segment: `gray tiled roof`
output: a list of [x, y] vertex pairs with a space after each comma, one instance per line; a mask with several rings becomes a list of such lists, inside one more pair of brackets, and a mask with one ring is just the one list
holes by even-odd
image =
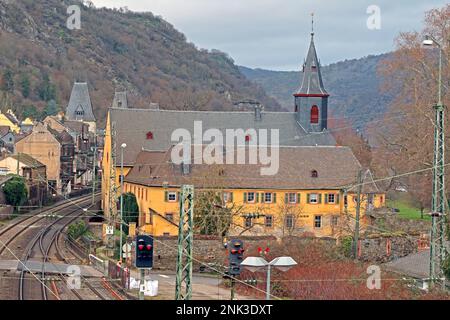
[[26, 166], [30, 168], [34, 168], [45, 167], [45, 165], [37, 160], [31, 156], [27, 154], [21, 153], [18, 154], [10, 155], [10, 157], [16, 160], [18, 160]]
[[112, 107], [115, 108], [128, 108], [128, 103], [127, 92], [125, 91], [123, 92], [115, 92], [115, 95], [113, 101]]
[[[95, 116], [94, 116], [90, 97], [87, 83], [74, 83], [70, 98], [69, 103], [66, 110], [66, 118], [69, 120], [95, 121]], [[85, 113], [82, 115], [76, 115], [77, 111], [82, 111]]]
[[[257, 164], [226, 164], [220, 165], [192, 164], [190, 174], [183, 175], [181, 166], [171, 163], [171, 149], [165, 152], [157, 151], [143, 151], [139, 153], [135, 164], [130, 172], [126, 177], [124, 181], [151, 186], [160, 186], [167, 182], [169, 186], [177, 187], [183, 184], [192, 184], [198, 187], [219, 187], [249, 189], [273, 189], [300, 190], [325, 189], [340, 190], [356, 182], [357, 173], [361, 166], [349, 147], [325, 146], [317, 147], [279, 147], [279, 169], [276, 175], [270, 176], [262, 176], [260, 169], [265, 165]], [[318, 177], [314, 178], [311, 171], [317, 171]]]
[[[220, 129], [224, 135], [226, 129], [242, 129], [246, 130], [252, 128], [257, 129], [279, 129], [280, 135], [280, 145], [291, 146], [314, 146], [318, 145], [325, 146], [336, 145], [336, 141], [329, 132], [315, 133], [307, 133], [296, 121], [295, 113], [283, 112], [262, 112], [262, 120], [256, 121], [254, 112], [224, 112], [202, 111], [178, 111], [164, 110], [111, 108], [110, 113], [111, 123], [115, 123], [115, 127], [118, 148], [123, 143], [128, 144], [124, 157], [125, 165], [132, 165], [141, 149], [152, 150], [166, 150], [172, 145], [171, 136], [176, 129], [183, 128], [189, 130], [193, 136], [194, 121], [202, 121], [203, 127], [203, 132], [211, 128]], [[154, 135], [152, 140], [148, 140], [146, 135], [150, 132]]]

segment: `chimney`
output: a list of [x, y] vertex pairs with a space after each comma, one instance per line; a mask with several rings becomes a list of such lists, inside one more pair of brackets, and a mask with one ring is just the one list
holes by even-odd
[[262, 119], [262, 115], [263, 107], [259, 104], [258, 103], [255, 107], [255, 121], [261, 121]]
[[186, 163], [182, 163], [181, 166], [182, 175], [189, 175], [191, 172], [191, 165]]

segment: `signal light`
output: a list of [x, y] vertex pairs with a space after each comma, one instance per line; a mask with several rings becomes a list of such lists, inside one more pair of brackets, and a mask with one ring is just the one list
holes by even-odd
[[136, 267], [140, 269], [149, 269], [153, 267], [153, 238], [149, 236], [137, 236], [136, 243]]
[[229, 242], [233, 245], [229, 249], [229, 269], [228, 274], [231, 276], [236, 276], [240, 275], [241, 271], [241, 266], [240, 266], [243, 259], [244, 248], [243, 247], [244, 245], [242, 240], [233, 240]]

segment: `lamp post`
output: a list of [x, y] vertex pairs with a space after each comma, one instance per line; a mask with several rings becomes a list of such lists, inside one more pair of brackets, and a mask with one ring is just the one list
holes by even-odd
[[121, 165], [120, 186], [121, 193], [120, 198], [120, 246], [119, 250], [120, 254], [120, 262], [122, 262], [123, 258], [122, 252], [123, 240], [123, 199], [124, 179], [124, 149], [128, 146], [124, 142], [121, 146]]
[[267, 275], [266, 280], [266, 300], [271, 300], [271, 268], [274, 267], [284, 272], [285, 272], [294, 267], [298, 263], [291, 257], [279, 257], [274, 259], [269, 263], [264, 259], [260, 257], [247, 257], [240, 265], [252, 272], [255, 272], [262, 269], [266, 268]]
[[443, 49], [442, 44], [433, 37], [428, 35], [423, 42], [423, 46], [430, 46], [435, 45], [439, 48], [438, 93], [438, 102], [435, 106], [435, 123], [433, 177], [432, 204], [431, 211], [437, 214], [432, 214], [432, 223], [430, 245], [430, 278], [431, 282], [435, 282], [441, 273], [442, 265], [446, 255], [445, 240], [444, 242], [445, 234], [445, 171], [444, 167], [445, 163], [445, 145], [444, 122], [444, 112], [445, 108], [442, 102], [442, 57]]

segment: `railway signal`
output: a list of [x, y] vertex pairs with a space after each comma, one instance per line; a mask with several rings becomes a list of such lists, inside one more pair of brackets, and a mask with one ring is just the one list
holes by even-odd
[[149, 269], [153, 267], [153, 238], [149, 236], [137, 236], [136, 243], [136, 267], [140, 269]]
[[241, 263], [243, 260], [243, 255], [245, 250], [244, 247], [243, 241], [241, 240], [235, 239], [237, 240], [231, 240], [228, 247], [229, 249], [229, 275], [234, 276], [239, 276], [241, 272]]

